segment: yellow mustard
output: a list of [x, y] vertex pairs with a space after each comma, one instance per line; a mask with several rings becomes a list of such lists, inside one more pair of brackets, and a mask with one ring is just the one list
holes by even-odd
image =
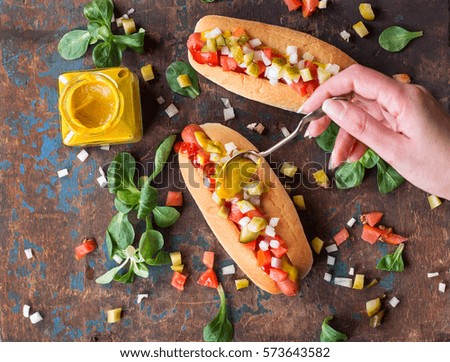
[[143, 133], [141, 109], [138, 79], [136, 75], [124, 67], [110, 68], [85, 71], [68, 72], [59, 76], [59, 106], [61, 125], [61, 131], [63, 143], [68, 146], [80, 146], [129, 143], [138, 142], [142, 137]]

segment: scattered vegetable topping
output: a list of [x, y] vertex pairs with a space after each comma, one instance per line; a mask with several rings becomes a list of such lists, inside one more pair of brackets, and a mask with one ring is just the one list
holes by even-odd
[[207, 287], [214, 288], [214, 289], [218, 288], [218, 280], [216, 274], [213, 269], [210, 268], [206, 270], [206, 271], [202, 273], [197, 282], [200, 285]]
[[329, 253], [330, 253], [338, 251], [338, 248], [336, 244], [332, 244], [330, 245], [325, 248], [328, 254]]
[[365, 20], [369, 20], [370, 21], [375, 19], [375, 15], [372, 8], [371, 4], [367, 3], [361, 3], [359, 6], [359, 10], [361, 15]]
[[326, 188], [330, 187], [330, 181], [328, 177], [323, 169], [317, 171], [312, 174], [317, 184], [321, 187]]
[[86, 53], [88, 46], [97, 43], [100, 39], [102, 42], [97, 44], [93, 50], [92, 55], [93, 62], [97, 68], [112, 67], [121, 65], [122, 60], [122, 53], [127, 47], [138, 53], [144, 53], [144, 44], [145, 30], [141, 28], [137, 33], [133, 19], [125, 19], [125, 15], [121, 20], [117, 19], [117, 26], [123, 25], [125, 30], [126, 35], [113, 35], [111, 29], [111, 20], [113, 15], [114, 5], [112, 0], [93, 0], [84, 7], [83, 12], [89, 23], [86, 30], [73, 30], [65, 34], [61, 39], [58, 45], [58, 52], [64, 59], [71, 60], [82, 57]]
[[203, 328], [203, 338], [205, 342], [228, 342], [232, 341], [234, 332], [233, 326], [229, 320], [227, 315], [227, 311], [225, 295], [222, 285], [219, 285], [217, 288], [220, 298], [220, 306], [219, 311], [215, 318]]
[[332, 256], [328, 255], [327, 258], [327, 265], [329, 265], [333, 266], [335, 263], [336, 258]]
[[350, 278], [335, 277], [334, 280], [334, 284], [336, 285], [343, 286], [348, 288], [352, 288], [353, 282], [354, 281]]
[[24, 251], [26, 255], [27, 259], [29, 259], [33, 258], [33, 256], [32, 249], [28, 248], [26, 249], [24, 249]]
[[83, 257], [97, 248], [97, 245], [94, 239], [84, 239], [82, 243], [83, 244], [81, 244], [75, 248], [75, 257], [78, 261], [82, 259]]
[[140, 304], [141, 302], [144, 298], [148, 298], [148, 294], [138, 294], [137, 299], [137, 304]]
[[356, 222], [356, 220], [353, 216], [347, 223], [347, 226], [351, 228], [353, 227]]
[[211, 269], [213, 268], [214, 260], [214, 256], [215, 258], [214, 252], [208, 251], [206, 251], [203, 253], [203, 257], [202, 261], [203, 263], [207, 268]]
[[429, 195], [428, 198], [427, 197], [431, 209], [433, 209], [441, 205], [442, 203], [442, 201], [437, 196], [433, 195]]
[[350, 235], [349, 236], [348, 230], [344, 227], [333, 236], [333, 238], [335, 241], [337, 246], [341, 245], [342, 243], [348, 239]]
[[331, 316], [327, 316], [322, 323], [321, 329], [320, 340], [322, 342], [331, 342], [346, 341], [347, 339], [347, 335], [336, 330], [329, 325], [329, 322], [334, 318]]
[[395, 74], [392, 76], [393, 78], [401, 83], [405, 84], [409, 84], [411, 83], [411, 79], [409, 75], [407, 74], [401, 73], [403, 74]]
[[[175, 92], [183, 96], [194, 98], [200, 95], [200, 91], [197, 73], [195, 71], [190, 64], [182, 61], [177, 61], [168, 66], [166, 73], [166, 79], [171, 89]], [[179, 82], [180, 77], [182, 77], [182, 83]]]
[[402, 253], [404, 248], [404, 244], [402, 242], [397, 248], [394, 253], [395, 254], [388, 254], [382, 258], [381, 258], [376, 267], [377, 269], [381, 270], [401, 272], [404, 270], [404, 263], [402, 257]]
[[329, 273], [325, 273], [324, 276], [324, 280], [328, 282], [331, 282], [332, 278], [332, 275]]
[[183, 205], [183, 201], [182, 192], [169, 191], [167, 196], [166, 205], [167, 206], [174, 206], [178, 207]]
[[352, 276], [353, 276], [355, 271], [353, 267], [352, 266], [349, 270], [348, 274]]
[[31, 307], [29, 305], [25, 304], [23, 307], [23, 316], [27, 318], [29, 318], [30, 314]]
[[160, 95], [157, 99], [157, 103], [161, 105], [165, 103], [165, 99], [161, 96]]
[[230, 107], [229, 108], [225, 108], [223, 111], [224, 117], [224, 121], [228, 121], [234, 119], [235, 117], [235, 115], [234, 108]]
[[296, 195], [292, 197], [295, 205], [301, 210], [306, 210], [306, 207], [303, 195]]
[[121, 318], [122, 308], [116, 308], [107, 311], [107, 322], [111, 324], [111, 323], [115, 323], [119, 321], [120, 321]]
[[362, 224], [368, 224], [372, 227], [379, 223], [383, 215], [383, 213], [379, 212], [371, 212], [369, 213], [361, 214], [360, 216], [360, 220]]
[[280, 172], [286, 176], [290, 177], [294, 177], [294, 176], [298, 169], [293, 163], [288, 162], [284, 162], [281, 167]]
[[32, 324], [36, 324], [42, 321], [43, 319], [43, 318], [39, 312], [36, 312], [34, 313], [29, 317], [32, 323]]
[[235, 274], [236, 270], [234, 264], [232, 264], [222, 267], [222, 275], [230, 275]]
[[69, 174], [67, 169], [61, 169], [63, 170], [59, 170], [57, 173], [59, 178], [61, 178], [65, 177]]
[[246, 288], [249, 286], [249, 280], [244, 278], [245, 279], [239, 279], [235, 280], [235, 284], [236, 290], [238, 290]]
[[393, 297], [389, 300], [389, 304], [394, 308], [400, 303], [400, 300], [394, 296], [395, 297]]
[[154, 71], [153, 70], [153, 66], [150, 64], [148, 64], [141, 67], [141, 73], [144, 80], [145, 81], [149, 81], [155, 79]]
[[165, 113], [171, 118], [176, 115], [179, 111], [176, 106], [172, 103], [165, 109]]
[[369, 317], [375, 314], [379, 311], [381, 307], [381, 303], [380, 298], [377, 298], [366, 302], [366, 310], [367, 314]]
[[357, 34], [362, 38], [368, 35], [369, 33], [368, 29], [366, 27], [362, 21], [360, 21], [358, 22], [352, 26], [352, 27]]
[[442, 283], [439, 283], [438, 289], [441, 293], [445, 293], [446, 288], [446, 284], [441, 282]]
[[323, 247], [324, 243], [320, 238], [316, 237], [312, 240], [311, 244], [312, 248], [316, 253], [316, 254], [320, 254], [321, 251]]
[[418, 31], [412, 32], [398, 26], [391, 26], [382, 32], [379, 37], [379, 43], [382, 48], [390, 52], [398, 52], [402, 50], [407, 46], [409, 42], [423, 35], [423, 31]]
[[429, 272], [431, 273], [427, 273], [427, 277], [429, 278], [433, 278], [434, 277], [439, 276], [439, 272]]
[[77, 154], [77, 158], [82, 162], [83, 162], [88, 158], [89, 154], [86, 150], [82, 149], [84, 150], [82, 150]]
[[346, 30], [344, 30], [340, 32], [340, 36], [343, 37], [341, 38], [347, 42], [349, 42], [351, 36], [350, 32], [349, 34]]
[[381, 325], [382, 319], [384, 316], [386, 310], [384, 309], [382, 309], [372, 316], [369, 323], [370, 327], [375, 328]]
[[354, 289], [362, 290], [364, 287], [364, 280], [365, 276], [362, 274], [357, 274], [356, 273], [354, 282], [353, 286], [353, 290]]

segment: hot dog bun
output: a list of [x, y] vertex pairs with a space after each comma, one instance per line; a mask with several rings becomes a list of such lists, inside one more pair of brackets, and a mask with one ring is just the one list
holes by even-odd
[[[207, 31], [218, 27], [222, 30], [233, 30], [241, 26], [251, 37], [260, 39], [263, 44], [281, 53], [285, 53], [286, 47], [290, 45], [297, 46], [303, 53], [308, 52], [315, 56], [315, 61], [325, 64], [330, 63], [337, 64], [343, 69], [355, 63], [353, 59], [335, 47], [308, 34], [290, 29], [258, 22], [213, 15], [208, 15], [198, 21], [195, 28], [195, 32]], [[272, 86], [267, 79], [257, 78], [231, 71], [225, 72], [220, 66], [212, 67], [205, 64], [199, 64], [193, 58], [189, 51], [189, 61], [193, 68], [208, 79], [230, 91], [249, 99], [290, 111], [297, 111], [306, 99], [286, 84], [280, 82]]]
[[[201, 211], [205, 219], [216, 237], [230, 256], [247, 276], [260, 288], [272, 294], [280, 293], [279, 287], [258, 265], [254, 252], [239, 242], [239, 228], [230, 220], [221, 218], [217, 214], [219, 207], [211, 198], [211, 192], [204, 185], [201, 176], [196, 170], [186, 154], [179, 153], [179, 159], [181, 172], [187, 187]], [[292, 263], [299, 271], [299, 278], [305, 277], [310, 270], [313, 262], [311, 249], [305, 235], [295, 207], [278, 178], [267, 163], [263, 160], [262, 167], [266, 179], [271, 181], [273, 188], [267, 193], [263, 194], [261, 201], [261, 208], [267, 217], [281, 217], [276, 231], [286, 243], [288, 247], [287, 255]], [[237, 132], [227, 127], [217, 123], [208, 123], [200, 126], [210, 139], [219, 141], [223, 144], [233, 142], [241, 150], [256, 149], [250, 142]]]

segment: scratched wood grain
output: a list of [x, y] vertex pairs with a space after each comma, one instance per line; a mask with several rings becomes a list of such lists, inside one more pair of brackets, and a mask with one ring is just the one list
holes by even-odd
[[[278, 24], [307, 32], [339, 47], [359, 62], [388, 74], [409, 73], [415, 83], [426, 85], [448, 110], [449, 18], [446, 2], [430, 0], [427, 7], [417, 0], [374, 1], [377, 18], [368, 25], [371, 34], [366, 40], [353, 37], [349, 44], [340, 39], [339, 32], [361, 19], [356, 4], [349, 1], [330, 2], [329, 8], [304, 20], [298, 12], [288, 13], [281, 0], [238, 1], [220, 0], [209, 5], [198, 0], [116, 1], [116, 16], [134, 7], [133, 19], [147, 31], [145, 55], [125, 51], [123, 64], [138, 73], [142, 64], [153, 63], [157, 73], [156, 81], [141, 84], [145, 137], [139, 144], [111, 147], [110, 152], [90, 147], [88, 160], [82, 164], [75, 158], [80, 149], [61, 145], [57, 105], [57, 76], [68, 70], [92, 68], [91, 49], [85, 58], [73, 61], [63, 61], [57, 53], [57, 42], [66, 31], [86, 26], [82, 11], [85, 1], [19, 1], [5, 0], [0, 3], [0, 136], [0, 222], [2, 257], [0, 268], [0, 339], [9, 341], [201, 341], [203, 327], [217, 313], [219, 301], [215, 291], [195, 285], [202, 269], [201, 256], [204, 250], [211, 249], [217, 253], [217, 269], [231, 262], [210, 231], [187, 191], [180, 221], [164, 232], [167, 250], [181, 250], [189, 277], [185, 292], [180, 293], [170, 286], [171, 271], [168, 267], [152, 268], [149, 280], [140, 279], [131, 285], [98, 286], [93, 280], [113, 264], [106, 256], [103, 240], [105, 228], [114, 213], [112, 195], [97, 186], [98, 166], [106, 166], [118, 151], [130, 151], [142, 163], [152, 162], [157, 143], [168, 134], [180, 132], [185, 124], [222, 120], [221, 96], [229, 97], [238, 117], [227, 124], [238, 130], [262, 149], [283, 137], [277, 128], [281, 123], [292, 129], [298, 119], [296, 115], [245, 100], [201, 78], [202, 95], [193, 101], [171, 93], [164, 79], [165, 68], [174, 60], [186, 59], [185, 41], [200, 16], [213, 13]], [[315, 189], [308, 180], [309, 171], [327, 164], [327, 157], [312, 140], [299, 140], [272, 156], [274, 166], [288, 159], [301, 167], [303, 184], [297, 179], [292, 192], [304, 194], [308, 209], [300, 214], [308, 239], [318, 236], [330, 244], [332, 233], [360, 211], [380, 210], [385, 212], [384, 223], [410, 238], [405, 247], [406, 270], [402, 273], [389, 273], [375, 270], [377, 259], [394, 249], [383, 244], [371, 246], [360, 239], [361, 225], [351, 229], [351, 239], [340, 248], [334, 268], [327, 267], [325, 253], [315, 257], [314, 268], [303, 282], [302, 290], [298, 297], [271, 296], [252, 286], [236, 293], [233, 280], [244, 275], [238, 270], [235, 276], [220, 277], [226, 291], [232, 320], [235, 327], [235, 341], [317, 341], [323, 317], [334, 315], [333, 325], [348, 334], [351, 341], [450, 341], [449, 292], [438, 293], [438, 282], [450, 283], [449, 202], [432, 211], [427, 205], [426, 194], [407, 183], [389, 195], [380, 195], [376, 189], [376, 174], [371, 170], [360, 188], [347, 191]], [[398, 54], [387, 53], [377, 45], [377, 35], [389, 25], [400, 25], [412, 30], [422, 29], [426, 34]], [[346, 276], [349, 267], [381, 281], [375, 288], [359, 291], [332, 286], [322, 279], [327, 270], [337, 276]], [[401, 299], [398, 308], [389, 308], [382, 327], [371, 329], [364, 311], [365, 301], [383, 294]], [[166, 170], [160, 186], [161, 203], [168, 190], [183, 186], [177, 164], [175, 159]], [[85, 237], [95, 237], [101, 247], [79, 263], [74, 258], [74, 248]], [[45, 319], [34, 327], [20, 312], [26, 302]], [[106, 324], [106, 310], [122, 306], [124, 313], [120, 324]], [[257, 119], [268, 127], [264, 136], [249, 132], [244, 126]], [[165, 115], [164, 108], [173, 101], [181, 112], [171, 120]], [[69, 176], [59, 180], [55, 172], [68, 167]], [[137, 293], [149, 293], [149, 298], [137, 305]], [[33, 248], [34, 259], [26, 260], [24, 248]], [[155, 100], [161, 94], [167, 103], [158, 107]], [[428, 279], [426, 273], [440, 271], [439, 278]]]

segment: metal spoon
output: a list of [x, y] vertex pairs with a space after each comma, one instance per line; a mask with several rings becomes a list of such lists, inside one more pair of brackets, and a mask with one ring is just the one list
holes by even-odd
[[[298, 125], [294, 131], [290, 135], [274, 145], [270, 148], [264, 151], [258, 152], [254, 150], [250, 150], [242, 151], [236, 153], [223, 165], [222, 172], [224, 173], [226, 168], [233, 159], [240, 158], [246, 158], [251, 160], [256, 163], [260, 157], [265, 157], [269, 155], [283, 146], [298, 135], [300, 132], [307, 124], [324, 116], [325, 113], [320, 106], [319, 108], [314, 111], [307, 114], [304, 114]], [[351, 95], [331, 97], [332, 100], [344, 100], [349, 101], [353, 98], [353, 94], [349, 94]]]

